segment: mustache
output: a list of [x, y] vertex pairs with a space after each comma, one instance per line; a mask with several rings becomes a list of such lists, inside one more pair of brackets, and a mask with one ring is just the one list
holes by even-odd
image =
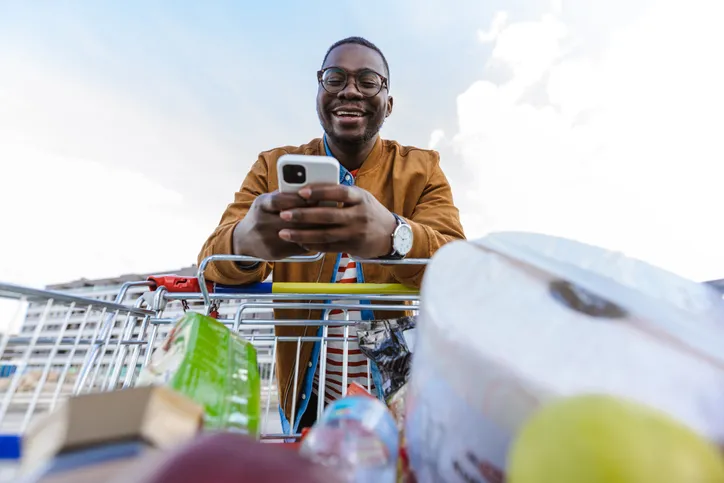
[[365, 112], [369, 112], [369, 110], [364, 104], [344, 103], [341, 103], [326, 107], [326, 111], [333, 111], [340, 108], [355, 109], [361, 110]]

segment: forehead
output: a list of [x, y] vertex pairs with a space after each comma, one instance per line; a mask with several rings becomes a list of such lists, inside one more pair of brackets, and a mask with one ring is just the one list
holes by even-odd
[[337, 47], [331, 51], [323, 67], [335, 66], [351, 71], [358, 71], [364, 69], [371, 69], [384, 75], [385, 73], [384, 63], [380, 54], [374, 50], [364, 46], [356, 44], [344, 44]]

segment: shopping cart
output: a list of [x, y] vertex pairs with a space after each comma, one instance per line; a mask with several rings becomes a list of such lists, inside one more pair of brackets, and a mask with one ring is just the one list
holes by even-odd
[[[59, 402], [72, 395], [132, 387], [140, 371], [149, 361], [153, 350], [162, 342], [181, 313], [191, 310], [211, 315], [256, 346], [262, 383], [262, 415], [261, 438], [268, 441], [288, 441], [301, 436], [292, 432], [294, 421], [290, 421], [290, 430], [282, 433], [278, 409], [279, 403], [275, 372], [276, 352], [283, 343], [296, 346], [295, 381], [303, 375], [300, 366], [300, 346], [306, 342], [320, 342], [319, 385], [325, 384], [327, 329], [330, 325], [345, 326], [344, 361], [348, 350], [350, 320], [348, 311], [370, 309], [370, 304], [384, 303], [384, 311], [416, 312], [419, 299], [418, 291], [400, 284], [271, 283], [266, 282], [245, 286], [224, 286], [207, 282], [203, 274], [209, 263], [220, 261], [258, 261], [254, 258], [226, 255], [214, 255], [202, 261], [196, 277], [159, 276], [143, 281], [125, 282], [113, 301], [0, 283], [0, 298], [14, 299], [24, 304], [24, 320], [19, 333], [0, 336], [0, 434], [22, 434], [35, 417], [56, 407]], [[293, 309], [326, 310], [323, 320], [276, 320], [273, 312]], [[321, 334], [301, 337], [275, 336], [274, 326], [281, 323], [289, 325], [323, 327]], [[359, 264], [426, 264], [428, 259], [378, 260], [355, 259]], [[321, 259], [323, 254], [279, 260], [274, 263], [312, 263]], [[330, 309], [341, 309], [345, 320], [327, 320]], [[342, 392], [346, 394], [348, 366], [344, 363]], [[317, 416], [321, 415], [324, 398], [319, 397]], [[293, 405], [299, 397], [294, 383]], [[368, 373], [367, 387], [372, 384]]]

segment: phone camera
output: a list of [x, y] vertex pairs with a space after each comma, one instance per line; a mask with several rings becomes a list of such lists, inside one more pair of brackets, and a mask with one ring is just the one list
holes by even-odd
[[299, 165], [291, 164], [283, 166], [283, 178], [286, 183], [291, 184], [302, 184], [306, 182], [306, 171], [304, 166]]

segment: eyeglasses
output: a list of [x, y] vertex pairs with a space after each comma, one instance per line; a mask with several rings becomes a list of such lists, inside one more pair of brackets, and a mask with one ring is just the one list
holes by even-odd
[[[374, 97], [381, 91], [383, 87], [389, 89], [388, 84], [388, 79], [380, 74], [369, 69], [366, 69], [354, 74], [355, 82], [358, 91], [365, 97]], [[337, 94], [346, 88], [350, 74], [346, 71], [337, 67], [328, 67], [317, 72], [318, 81], [325, 90], [331, 94]]]

